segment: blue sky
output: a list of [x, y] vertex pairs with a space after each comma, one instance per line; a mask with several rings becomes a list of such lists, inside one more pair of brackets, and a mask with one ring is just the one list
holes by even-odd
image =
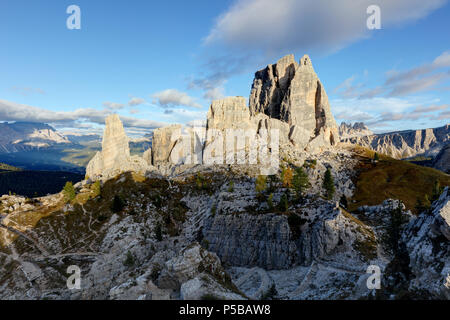
[[[62, 130], [99, 131], [105, 114], [119, 112], [130, 134], [140, 134], [167, 123], [185, 123], [204, 118], [212, 99], [234, 95], [249, 96], [254, 72], [291, 52], [299, 59], [306, 53], [310, 55], [315, 69], [326, 88], [336, 121], [364, 121], [377, 132], [442, 126], [450, 121], [450, 3], [444, 0], [432, 0], [360, 1], [355, 6], [354, 1], [296, 0], [199, 1], [99, 1], [1, 0], [0, 5], [0, 121], [45, 121]], [[367, 30], [366, 25], [366, 7], [375, 3], [381, 7], [381, 30]], [[81, 8], [81, 30], [69, 30], [66, 26], [66, 8], [73, 3]]]

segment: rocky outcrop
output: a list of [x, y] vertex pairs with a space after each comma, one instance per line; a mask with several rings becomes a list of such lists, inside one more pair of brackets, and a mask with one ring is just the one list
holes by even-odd
[[439, 153], [443, 146], [447, 144], [450, 140], [450, 125], [448, 124], [442, 127], [431, 129], [415, 130], [411, 130], [372, 135], [368, 136], [348, 138], [344, 138], [342, 142], [361, 145], [361, 146], [369, 148], [397, 159], [404, 159], [420, 155], [427, 156], [434, 156]]
[[209, 109], [207, 116], [207, 129], [216, 129], [220, 130], [231, 129], [247, 129], [248, 127], [253, 125], [250, 119], [250, 114], [244, 97], [229, 97], [222, 99], [213, 101]]
[[[272, 214], [257, 215], [241, 214], [220, 214], [205, 220], [203, 227], [203, 234], [210, 250], [217, 253], [223, 263], [227, 265], [252, 267], [257, 266], [269, 270], [278, 269], [288, 269], [296, 265], [310, 265], [313, 261], [330, 258], [336, 251], [345, 251], [349, 257], [353, 251], [354, 257], [359, 256], [351, 247], [357, 243], [370, 243], [374, 241], [372, 231], [366, 226], [355, 223], [355, 219], [341, 210], [325, 202], [317, 202], [301, 209], [302, 216], [297, 217], [299, 223], [295, 224], [289, 221], [287, 216]], [[372, 249], [376, 251], [376, 246]]]
[[356, 137], [360, 137], [373, 135], [373, 132], [362, 122], [356, 122], [352, 125], [351, 123], [342, 122], [340, 126], [339, 127], [339, 135], [341, 139], [346, 139]]
[[[230, 97], [213, 101], [208, 111], [206, 128], [191, 128], [178, 125], [172, 125], [154, 130], [152, 141], [151, 162], [164, 174], [174, 173], [174, 166], [180, 165], [211, 164], [222, 164], [227, 163], [227, 138], [230, 142], [232, 137], [227, 137], [227, 130], [231, 129], [244, 131], [233, 131], [234, 138], [243, 138], [245, 134], [246, 143], [238, 142], [234, 148], [235, 154], [245, 150], [248, 155], [249, 148], [258, 145], [258, 141], [262, 141], [265, 147], [267, 144], [270, 154], [272, 148], [288, 150], [294, 148], [300, 151], [315, 153], [336, 144], [338, 135], [336, 124], [332, 114], [326, 93], [312, 66], [311, 62], [306, 54], [297, 64], [293, 55], [288, 55], [279, 60], [275, 65], [271, 65], [256, 73], [252, 88], [249, 107], [244, 97]], [[279, 131], [278, 137], [270, 135], [273, 128]], [[269, 144], [276, 139], [276, 145]], [[148, 152], [145, 156], [148, 162], [149, 156]]]
[[411, 221], [405, 229], [402, 240], [406, 243], [410, 258], [410, 266], [411, 270], [415, 276], [410, 283], [410, 289], [417, 290], [424, 289], [436, 296], [445, 299], [450, 299], [450, 239], [450, 188], [447, 187], [436, 202], [433, 203], [431, 214], [423, 213]]
[[181, 125], [172, 125], [161, 128], [155, 129], [153, 133], [152, 146], [152, 162], [155, 166], [161, 163], [166, 163], [170, 161], [169, 157], [170, 157], [171, 152], [177, 141], [181, 131]]
[[445, 146], [442, 149], [438, 154], [433, 161], [433, 167], [440, 170], [450, 174], [450, 143]]
[[310, 59], [307, 55], [303, 56], [298, 64], [292, 55], [288, 55], [279, 60], [276, 64], [270, 65], [256, 73], [251, 92], [249, 107], [252, 116], [262, 113], [272, 118], [288, 123], [292, 132], [296, 131], [298, 135], [291, 136], [294, 143], [304, 148], [308, 142], [319, 136], [321, 141], [326, 145], [332, 145], [338, 142], [337, 126], [330, 109], [327, 95], [323, 86], [315, 72]]
[[98, 178], [96, 177], [108, 178], [113, 177], [122, 172], [130, 171], [144, 173], [147, 171], [152, 170], [152, 166], [143, 158], [139, 156], [130, 156], [129, 141], [118, 115], [114, 114], [107, 117], [105, 122], [106, 124], [102, 142], [102, 151], [97, 153], [88, 164], [86, 168], [86, 175], [91, 178]]

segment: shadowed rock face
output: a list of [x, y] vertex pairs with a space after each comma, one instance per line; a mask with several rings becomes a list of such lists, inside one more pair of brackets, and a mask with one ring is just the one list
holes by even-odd
[[447, 173], [450, 173], [450, 143], [449, 143], [441, 150], [434, 160], [433, 164], [433, 168], [434, 167]]
[[439, 296], [446, 299], [450, 299], [450, 279], [449, 275], [450, 269], [450, 246], [448, 245], [450, 240], [450, 190], [447, 186], [444, 190], [439, 199], [433, 203], [430, 213], [423, 213], [409, 223], [406, 227], [402, 237], [408, 249], [410, 260], [410, 266], [416, 277], [411, 281], [410, 286], [414, 288], [422, 289], [426, 287], [430, 291]]
[[288, 91], [291, 82], [295, 74], [295, 71], [298, 66], [293, 54], [286, 56], [279, 60], [276, 64], [267, 66], [266, 68], [255, 73], [250, 99], [250, 112], [253, 116], [258, 113], [264, 113], [273, 118], [281, 119], [281, 105]]
[[322, 133], [325, 137], [324, 141], [333, 142], [337, 136], [337, 126], [334, 118], [331, 112], [327, 95], [320, 81], [315, 72], [310, 59], [307, 55], [303, 56], [299, 63], [296, 62], [293, 55], [288, 55], [279, 60], [276, 64], [267, 66], [266, 68], [256, 73], [252, 87], [249, 106], [251, 115], [254, 116], [259, 113], [265, 114], [272, 118], [278, 119], [289, 124], [291, 126], [295, 126], [301, 129], [302, 135], [310, 135], [307, 140], [315, 138]]

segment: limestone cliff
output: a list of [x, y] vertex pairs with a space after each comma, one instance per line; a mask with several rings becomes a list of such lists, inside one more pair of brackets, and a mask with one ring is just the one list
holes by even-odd
[[105, 121], [106, 124], [102, 142], [102, 151], [97, 153], [88, 164], [86, 170], [86, 176], [93, 178], [99, 177], [106, 178], [110, 178], [122, 172], [131, 171], [144, 173], [152, 169], [152, 166], [144, 158], [137, 156], [130, 156], [129, 141], [128, 137], [127, 137], [121, 121], [117, 114], [114, 114], [107, 117]]
[[450, 173], [450, 142], [449, 144], [445, 145], [439, 153], [435, 158], [433, 162], [433, 167], [434, 167], [447, 173]]
[[287, 55], [273, 65], [269, 65], [264, 69], [257, 72], [253, 82], [249, 105], [251, 115], [254, 116], [259, 113], [265, 114], [272, 118], [278, 119], [289, 124], [292, 132], [297, 132], [290, 137], [294, 144], [305, 147], [308, 142], [322, 134], [324, 143], [333, 145], [337, 138], [337, 126], [331, 111], [327, 95], [323, 86], [314, 70], [309, 56], [304, 55], [298, 64], [295, 60], [293, 55]]
[[450, 125], [449, 124], [438, 128], [418, 130], [411, 130], [372, 135], [359, 137], [345, 138], [341, 141], [349, 143], [356, 144], [375, 150], [380, 153], [386, 154], [394, 158], [401, 159], [413, 157], [417, 155], [432, 156], [437, 155], [443, 146], [450, 141]]

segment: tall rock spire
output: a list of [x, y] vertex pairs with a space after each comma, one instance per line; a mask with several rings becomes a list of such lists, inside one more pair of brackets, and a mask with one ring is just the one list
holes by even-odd
[[291, 132], [301, 132], [302, 137], [292, 137], [294, 144], [296, 139], [301, 141], [310, 140], [320, 136], [331, 144], [337, 141], [338, 132], [336, 123], [331, 111], [327, 95], [323, 86], [314, 70], [309, 55], [304, 55], [297, 64], [293, 55], [287, 55], [279, 60], [276, 64], [267, 66], [266, 68], [255, 73], [249, 103], [251, 116], [262, 112], [272, 118], [278, 119], [289, 124], [292, 128]]
[[[105, 123], [106, 124], [102, 142], [102, 151], [97, 153], [90, 161], [86, 168], [86, 176], [93, 178], [99, 177], [108, 178], [113, 177], [119, 173], [129, 171], [145, 173], [153, 168], [144, 158], [137, 156], [130, 156], [129, 139], [126, 134], [121, 121], [117, 114], [112, 114], [106, 118]], [[148, 157], [148, 153], [147, 151], [146, 157]]]

